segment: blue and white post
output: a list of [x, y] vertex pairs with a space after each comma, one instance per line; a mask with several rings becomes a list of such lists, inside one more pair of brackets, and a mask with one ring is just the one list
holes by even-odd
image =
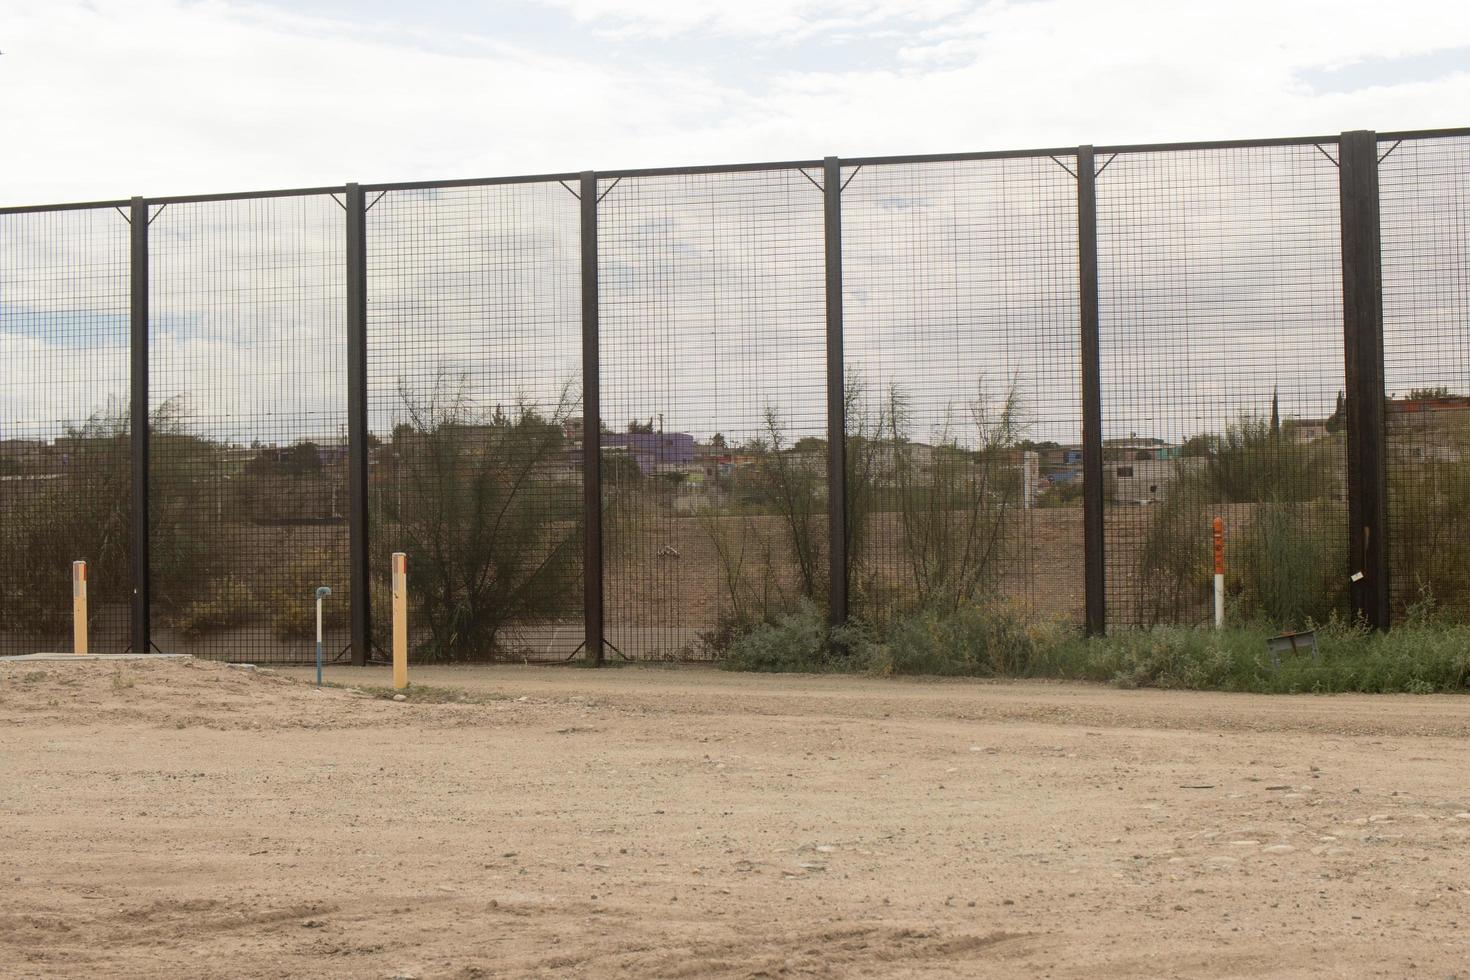
[[323, 656], [323, 599], [331, 595], [331, 589], [325, 586], [317, 587], [315, 594], [316, 604], [316, 681], [319, 688], [322, 684]]

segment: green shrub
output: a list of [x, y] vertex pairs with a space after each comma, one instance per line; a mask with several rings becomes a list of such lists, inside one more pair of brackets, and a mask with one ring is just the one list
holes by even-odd
[[1219, 631], [1182, 627], [1121, 631], [1105, 638], [1071, 639], [1046, 654], [1047, 664], [1036, 673], [1070, 679], [1109, 682], [1122, 686], [1276, 693], [1328, 692], [1409, 693], [1465, 690], [1470, 676], [1470, 628], [1444, 625], [1405, 626], [1384, 635], [1334, 618], [1316, 632], [1322, 662], [1316, 664], [1306, 652], [1284, 656], [1279, 670], [1273, 669], [1265, 641], [1272, 632], [1265, 628], [1236, 628]]
[[1017, 611], [998, 603], [967, 603], [952, 611], [926, 609], [897, 623], [890, 631], [885, 642], [870, 645], [865, 658], [867, 669], [879, 674], [909, 674], [954, 675], [984, 677], [1029, 675], [1038, 647], [1038, 637]]
[[1013, 380], [997, 400], [989, 396], [982, 378], [967, 408], [968, 425], [952, 425], [953, 410], [931, 436], [935, 444], [918, 452], [912, 439], [913, 415], [907, 400], [896, 387], [890, 390], [887, 412], [885, 494], [898, 516], [902, 564], [913, 593], [912, 608], [956, 612], [994, 589], [1014, 546], [1016, 515], [1022, 503], [1022, 480], [1016, 463], [1017, 447], [1026, 425], [1018, 388]]
[[829, 631], [815, 606], [804, 602], [797, 611], [749, 631], [734, 641], [722, 666], [731, 670], [951, 675], [987, 677], [1039, 677], [1107, 683], [1122, 687], [1270, 693], [1406, 693], [1461, 692], [1470, 687], [1470, 627], [1441, 623], [1422, 611], [1391, 632], [1383, 634], [1333, 616], [1316, 627], [1320, 664], [1306, 652], [1283, 656], [1279, 668], [1273, 667], [1265, 642], [1274, 630], [1262, 625], [1219, 630], [1174, 626], [1120, 631], [1103, 638], [1087, 638], [1060, 626], [1028, 624], [1018, 609], [978, 603], [947, 614], [926, 610], [896, 623], [881, 637], [861, 622]]
[[1430, 591], [1442, 605], [1462, 619], [1470, 618], [1470, 511], [1470, 436], [1457, 433], [1452, 444], [1460, 458], [1442, 459], [1395, 459], [1389, 470], [1390, 559], [1392, 579], [1406, 595]]
[[[415, 656], [430, 660], [490, 659], [510, 654], [519, 628], [568, 615], [580, 602], [581, 492], [564, 474], [565, 428], [576, 402], [568, 385], [547, 411], [529, 401], [487, 412], [473, 403], [466, 379], [439, 376], [428, 390], [418, 392], [401, 380], [399, 393], [406, 419], [393, 428], [389, 492], [379, 495], [380, 519], [375, 529], [385, 550], [402, 550], [411, 557]], [[388, 589], [386, 562], [376, 589]]]
[[131, 525], [129, 444], [126, 413], [116, 411], [93, 416], [79, 426], [68, 426], [66, 443], [56, 442], [43, 462], [17, 479], [0, 483], [0, 570], [0, 631], [52, 637], [69, 636], [71, 620], [71, 561], [89, 561], [89, 608], [94, 619], [106, 604], [127, 602], [131, 579], [129, 538]]
[[1338, 507], [1325, 503], [1298, 505], [1273, 502], [1258, 507], [1252, 524], [1231, 548], [1230, 571], [1239, 584], [1242, 615], [1260, 618], [1281, 629], [1297, 629], [1312, 621], [1323, 622], [1342, 605], [1347, 593], [1345, 542], [1339, 530], [1343, 525], [1343, 515]]
[[165, 624], [190, 638], [197, 638], [211, 631], [240, 627], [248, 624], [257, 617], [256, 597], [248, 583], [232, 574], [209, 582], [202, 596], [186, 602], [178, 609], [165, 617]]
[[773, 621], [756, 626], [735, 639], [722, 666], [730, 670], [774, 672], [803, 672], [814, 673], [855, 669], [854, 658], [843, 648], [833, 643], [825, 621], [815, 604], [803, 598], [792, 613], [777, 616]]
[[346, 628], [349, 621], [349, 598], [345, 575], [347, 571], [346, 556], [335, 550], [321, 547], [310, 547], [296, 553], [283, 545], [282, 553], [289, 556], [281, 573], [271, 578], [268, 594], [268, 607], [273, 633], [280, 639], [315, 638], [315, 588], [324, 585], [333, 588], [333, 595], [323, 602], [323, 629]]
[[1300, 502], [1336, 496], [1341, 472], [1340, 460], [1334, 460], [1331, 443], [1327, 441], [1300, 442], [1282, 433], [1277, 422], [1245, 413], [1220, 436], [1208, 439], [1200, 474], [1213, 501], [1242, 503], [1268, 501]]
[[1194, 481], [1182, 473], [1159, 503], [1148, 508], [1148, 522], [1137, 560], [1138, 594], [1137, 620], [1150, 626], [1164, 623], [1197, 623], [1206, 619], [1212, 570], [1210, 557], [1211, 527], [1210, 509], [1193, 487]]

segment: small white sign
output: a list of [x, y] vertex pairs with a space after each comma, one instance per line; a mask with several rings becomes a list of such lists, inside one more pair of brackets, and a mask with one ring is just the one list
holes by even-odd
[[1364, 577], [1364, 573], [1360, 571], [1354, 573], [1351, 577], [1351, 581], [1355, 583], [1361, 581]]

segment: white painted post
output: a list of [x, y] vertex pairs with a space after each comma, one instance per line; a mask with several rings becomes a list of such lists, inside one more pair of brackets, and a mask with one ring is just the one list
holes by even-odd
[[1223, 519], [1216, 516], [1213, 521], [1214, 581], [1214, 599], [1215, 629], [1223, 629], [1225, 592], [1224, 537]]
[[88, 653], [87, 570], [87, 563], [83, 560], [72, 562], [73, 610], [73, 635], [74, 655], [84, 655]]
[[1035, 498], [1039, 477], [1039, 453], [1035, 451], [1023, 451], [1023, 463], [1022, 467], [1023, 481], [1023, 509], [1029, 511], [1035, 506]]
[[324, 585], [315, 590], [316, 638], [316, 675], [318, 688], [322, 687], [323, 663], [323, 602], [325, 598], [331, 595], [331, 589]]

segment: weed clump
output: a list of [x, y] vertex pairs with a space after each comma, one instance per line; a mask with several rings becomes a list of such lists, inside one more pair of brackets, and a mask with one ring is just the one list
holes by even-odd
[[795, 612], [749, 630], [734, 640], [722, 665], [730, 670], [1059, 679], [1107, 683], [1120, 687], [1270, 693], [1425, 693], [1466, 691], [1470, 686], [1470, 627], [1440, 621], [1428, 601], [1412, 609], [1404, 625], [1384, 634], [1333, 615], [1315, 626], [1320, 662], [1303, 652], [1273, 664], [1265, 642], [1276, 630], [1261, 622], [1220, 630], [1175, 626], [1119, 631], [1105, 637], [1087, 638], [1064, 626], [1029, 623], [1021, 612], [998, 602], [968, 604], [952, 612], [926, 609], [893, 624], [881, 634], [860, 622], [831, 631], [811, 603], [803, 603]]

